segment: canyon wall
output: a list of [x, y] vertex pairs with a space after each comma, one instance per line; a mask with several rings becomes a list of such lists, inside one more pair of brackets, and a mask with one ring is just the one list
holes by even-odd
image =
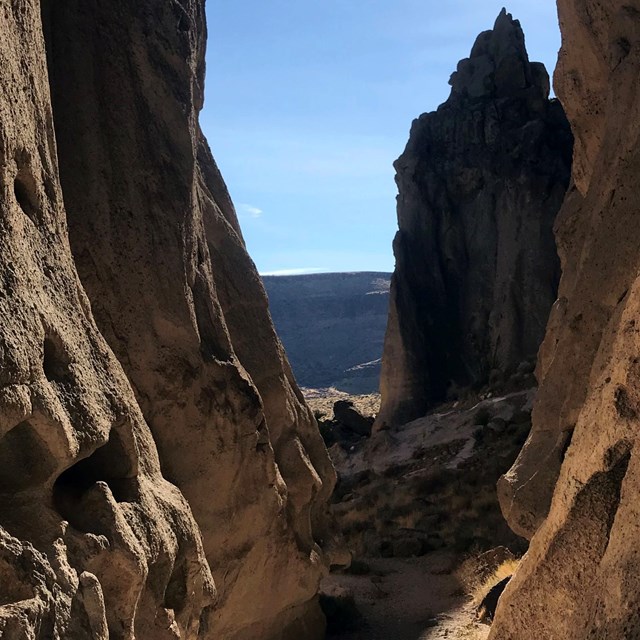
[[552, 229], [569, 181], [572, 141], [568, 124], [558, 100], [549, 100], [549, 79], [543, 64], [529, 62], [520, 24], [503, 10], [492, 29], [479, 35], [469, 58], [461, 61], [451, 79], [451, 97], [433, 113], [424, 114], [414, 122], [406, 149], [395, 165], [399, 193], [397, 209], [399, 230], [393, 243], [396, 260], [381, 377], [382, 405], [377, 426], [400, 424], [423, 415], [428, 408], [459, 388], [481, 385], [508, 377], [525, 361], [533, 360], [542, 341], [549, 312], [556, 297], [559, 267]]
[[197, 122], [203, 94], [205, 29], [203, 0], [98, 3], [16, 0], [0, 11], [0, 202], [2, 217], [0, 268], [0, 371], [3, 378], [0, 393], [0, 634], [4, 638], [116, 639], [223, 638], [230, 640], [323, 638], [324, 622], [316, 600], [317, 585], [329, 562], [338, 562], [324, 514], [336, 478], [314, 420], [295, 383], [269, 316], [264, 289], [246, 250], [231, 201]]
[[533, 431], [517, 462], [500, 484], [503, 510], [514, 530], [532, 538], [530, 549], [517, 573], [501, 599], [491, 636], [492, 640], [529, 640], [534, 628], [536, 637], [568, 640], [640, 638], [640, 594], [638, 537], [640, 476], [637, 447], [640, 412], [640, 278], [640, 240], [638, 180], [640, 173], [640, 93], [637, 86], [640, 67], [640, 2], [632, 1], [558, 0], [563, 43], [554, 83], [570, 120], [576, 138], [573, 185], [555, 226], [562, 266], [559, 298], [553, 309], [537, 368], [540, 389], [533, 413]]

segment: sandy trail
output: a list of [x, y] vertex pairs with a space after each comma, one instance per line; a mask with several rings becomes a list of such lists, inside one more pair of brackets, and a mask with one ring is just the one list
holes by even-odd
[[327, 637], [342, 640], [486, 640], [490, 628], [475, 622], [474, 614], [468, 598], [462, 595], [461, 584], [451, 572], [454, 565], [454, 559], [450, 554], [436, 553], [421, 558], [403, 559], [366, 559], [372, 573], [363, 576], [335, 574], [323, 581], [322, 590], [327, 593], [334, 593], [343, 589], [352, 593], [365, 622], [357, 631]]

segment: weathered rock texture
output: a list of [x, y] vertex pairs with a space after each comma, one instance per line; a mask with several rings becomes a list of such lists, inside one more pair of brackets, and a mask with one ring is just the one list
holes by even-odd
[[35, 3], [4, 3], [0, 16], [0, 281], [0, 636], [9, 640], [28, 638], [109, 638], [195, 638], [200, 621], [207, 622], [206, 608], [214, 603], [214, 588], [197, 527], [180, 492], [162, 478], [156, 447], [125, 375], [94, 323], [87, 297], [81, 287], [72, 260], [59, 181], [39, 6]]
[[3, 638], [126, 639], [202, 638], [249, 639], [322, 638], [324, 625], [315, 594], [328, 559], [324, 513], [335, 475], [311, 413], [302, 400], [270, 320], [265, 293], [245, 248], [230, 198], [198, 126], [204, 76], [204, 10], [203, 1], [130, 3], [119, 0], [110, 3], [5, 0], [0, 11], [0, 246], [0, 415], [0, 634]]
[[533, 431], [517, 462], [502, 484], [503, 508], [513, 527], [533, 537], [529, 552], [500, 601], [492, 640], [529, 640], [533, 628], [537, 637], [565, 640], [640, 638], [639, 519], [640, 473], [637, 442], [640, 416], [640, 338], [638, 319], [640, 308], [640, 239], [638, 181], [640, 169], [638, 74], [640, 70], [640, 2], [564, 0], [558, 2], [563, 42], [555, 84], [570, 119], [577, 142], [574, 167], [575, 188], [570, 192], [557, 222], [556, 231], [563, 270], [558, 302], [554, 307], [536, 371], [541, 384], [533, 415]]
[[572, 141], [568, 124], [558, 100], [549, 100], [549, 78], [542, 64], [529, 62], [520, 25], [503, 10], [492, 30], [479, 35], [469, 58], [461, 61], [451, 79], [452, 95], [436, 112], [424, 114], [413, 123], [408, 146], [395, 165], [397, 171], [399, 231], [393, 243], [397, 266], [392, 280], [390, 309], [381, 376], [382, 405], [378, 423], [398, 424], [423, 415], [428, 406], [443, 400], [452, 388], [484, 385], [493, 376], [508, 376], [524, 361], [534, 358], [544, 335], [548, 314], [556, 297], [559, 266], [552, 229], [569, 181]]

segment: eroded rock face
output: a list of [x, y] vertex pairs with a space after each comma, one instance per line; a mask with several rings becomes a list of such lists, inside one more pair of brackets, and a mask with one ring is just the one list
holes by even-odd
[[[501, 599], [491, 637], [495, 640], [529, 640], [533, 628], [537, 636], [565, 640], [636, 638], [640, 635], [639, 597], [638, 496], [640, 477], [637, 455], [638, 422], [640, 414], [640, 384], [638, 316], [640, 309], [640, 267], [637, 177], [640, 171], [640, 159], [637, 78], [640, 67], [640, 3], [615, 0], [605, 3], [588, 0], [558, 0], [563, 42], [555, 83], [572, 124], [577, 142], [574, 175], [576, 186], [569, 195], [559, 217], [556, 230], [563, 269], [558, 302], [554, 308], [538, 364], [540, 390], [533, 415], [533, 431], [516, 464], [504, 481], [503, 508], [513, 527], [534, 535], [527, 556]], [[555, 477], [546, 473], [539, 482], [536, 472], [549, 466], [555, 460]]]
[[422, 115], [413, 124], [408, 145], [396, 163], [399, 231], [393, 243], [396, 260], [381, 379], [382, 406], [377, 424], [399, 424], [423, 415], [428, 407], [444, 399], [454, 388], [483, 385], [493, 376], [508, 376], [524, 361], [534, 358], [540, 345], [551, 306], [556, 297], [559, 268], [552, 228], [569, 180], [572, 138], [559, 101], [549, 99], [549, 78], [542, 64], [529, 62], [520, 25], [503, 10], [492, 30], [480, 34], [468, 59], [462, 60], [451, 79], [452, 95], [436, 112]]
[[201, 621], [206, 624], [215, 593], [197, 526], [181, 493], [162, 478], [157, 450], [124, 372], [95, 325], [88, 300], [77, 277], [69, 246], [57, 164], [41, 18], [38, 3], [5, 3], [0, 16], [0, 245], [0, 636], [9, 640], [26, 638], [81, 639], [145, 639], [196, 638]]
[[322, 638], [325, 624], [316, 599], [318, 582], [332, 558], [324, 511], [336, 478], [316, 425], [295, 384], [269, 317], [264, 290], [246, 250], [229, 196], [197, 123], [204, 77], [204, 2], [87, 3], [46, 0], [40, 3], [14, 2], [0, 12], [0, 160], [2, 229], [0, 233], [0, 373], [0, 634], [3, 638], [128, 639], [223, 638], [231, 640]]

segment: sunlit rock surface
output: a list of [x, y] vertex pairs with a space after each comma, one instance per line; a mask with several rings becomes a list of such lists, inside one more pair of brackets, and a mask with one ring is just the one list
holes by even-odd
[[272, 325], [262, 284], [246, 251], [229, 196], [197, 123], [203, 93], [205, 28], [203, 2], [44, 2], [5, 2], [0, 13], [0, 213], [0, 296], [0, 635], [4, 638], [162, 640], [166, 638], [285, 639], [323, 637], [324, 622], [316, 600], [317, 585], [333, 556], [324, 511], [336, 477], [315, 423], [294, 382], [284, 353]]
[[640, 3], [615, 0], [605, 3], [588, 0], [558, 0], [563, 44], [554, 84], [570, 119], [577, 142], [574, 167], [574, 184], [558, 219], [556, 230], [563, 271], [558, 301], [554, 307], [536, 371], [541, 384], [534, 411], [532, 436], [502, 486], [503, 509], [513, 527], [533, 536], [529, 553], [501, 599], [491, 636], [493, 640], [528, 640], [533, 636], [560, 640], [640, 638], [639, 515], [638, 429], [640, 417], [640, 335], [637, 328], [640, 309], [640, 227], [638, 223], [640, 158], [637, 79], [640, 68]]

